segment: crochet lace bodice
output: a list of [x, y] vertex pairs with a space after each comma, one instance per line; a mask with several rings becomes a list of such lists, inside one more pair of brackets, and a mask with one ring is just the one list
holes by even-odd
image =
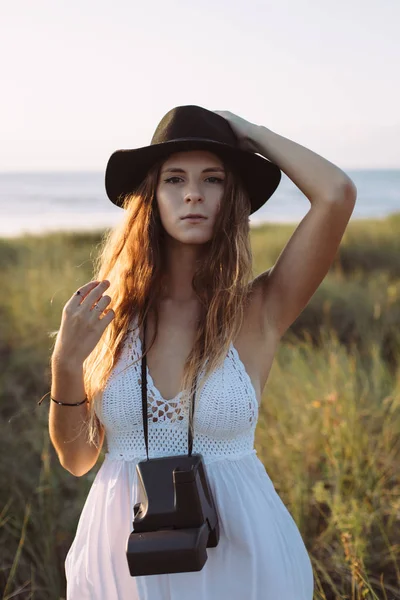
[[[258, 415], [258, 405], [255, 390], [235, 347], [231, 344], [223, 364], [209, 376], [195, 402], [193, 452], [202, 454], [205, 462], [226, 459], [237, 459], [254, 452], [254, 436]], [[137, 321], [135, 317], [127, 333], [122, 352], [109, 377], [96, 412], [105, 429], [108, 457], [119, 460], [145, 459], [146, 454], [143, 430], [141, 384], [141, 358], [142, 349]], [[148, 422], [149, 456], [154, 457], [188, 453], [188, 410], [186, 402], [181, 402], [182, 392], [171, 400], [165, 400], [156, 387], [147, 366]]]

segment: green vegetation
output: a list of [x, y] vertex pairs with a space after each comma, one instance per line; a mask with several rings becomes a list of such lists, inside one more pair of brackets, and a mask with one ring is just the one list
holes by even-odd
[[[285, 334], [277, 353], [264, 394], [257, 432], [256, 447], [277, 490], [299, 526], [312, 559], [316, 584], [315, 600], [364, 599], [392, 600], [400, 596], [400, 213], [382, 221], [350, 221], [331, 270], [299, 318]], [[93, 261], [103, 232], [80, 234], [61, 233], [0, 240], [0, 271], [2, 287], [0, 298], [0, 434], [1, 453], [0, 472], [0, 588], [3, 600], [14, 598], [48, 600], [65, 598], [64, 560], [75, 533], [78, 519], [92, 482], [103, 460], [103, 453], [94, 469], [82, 478], [75, 478], [61, 467], [47, 435], [48, 397], [39, 408], [36, 403], [50, 388], [49, 362], [64, 303], [77, 288], [92, 277]], [[269, 224], [252, 230], [255, 275], [273, 265], [295, 227]]]

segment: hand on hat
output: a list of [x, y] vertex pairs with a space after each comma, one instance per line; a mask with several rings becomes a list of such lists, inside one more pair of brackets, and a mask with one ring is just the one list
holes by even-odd
[[214, 112], [227, 120], [232, 128], [238, 139], [240, 148], [252, 152], [259, 152], [256, 145], [252, 138], [252, 133], [258, 126], [229, 111], [221, 111], [215, 110]]

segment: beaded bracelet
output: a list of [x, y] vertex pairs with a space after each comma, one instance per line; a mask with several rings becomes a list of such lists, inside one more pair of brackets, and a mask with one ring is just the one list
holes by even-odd
[[67, 403], [61, 402], [56, 400], [50, 396], [51, 400], [59, 405], [72, 406], [77, 406], [81, 405], [86, 402], [88, 402], [87, 396], [86, 395], [85, 399], [77, 403]]

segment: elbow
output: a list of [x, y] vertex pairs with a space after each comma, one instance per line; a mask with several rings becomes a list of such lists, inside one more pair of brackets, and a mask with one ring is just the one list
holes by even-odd
[[325, 196], [326, 201], [331, 204], [337, 204], [349, 206], [351, 205], [354, 208], [357, 196], [357, 189], [353, 181], [348, 177], [347, 177], [340, 180], [340, 182], [336, 184], [334, 188], [329, 191]]
[[355, 203], [357, 198], [357, 189], [353, 181], [349, 178], [346, 182], [344, 188], [344, 194], [350, 203], [351, 202]]
[[91, 470], [95, 463], [70, 462], [60, 459], [60, 463], [63, 468], [74, 476], [77, 477], [81, 477], [86, 474]]
[[350, 178], [346, 177], [341, 183], [338, 188], [334, 196], [335, 198], [342, 202], [344, 201], [354, 205], [356, 201], [357, 197], [357, 189], [354, 183]]
[[102, 448], [104, 437], [104, 432], [102, 432], [98, 445], [90, 445], [85, 442], [84, 444], [74, 448], [70, 448], [67, 452], [64, 445], [55, 447], [60, 464], [63, 468], [76, 477], [81, 477], [90, 471], [95, 465], [99, 457]]
[[84, 470], [68, 468], [64, 467], [66, 470], [74, 476], [77, 477], [81, 477], [87, 473], [90, 469], [84, 469]]

